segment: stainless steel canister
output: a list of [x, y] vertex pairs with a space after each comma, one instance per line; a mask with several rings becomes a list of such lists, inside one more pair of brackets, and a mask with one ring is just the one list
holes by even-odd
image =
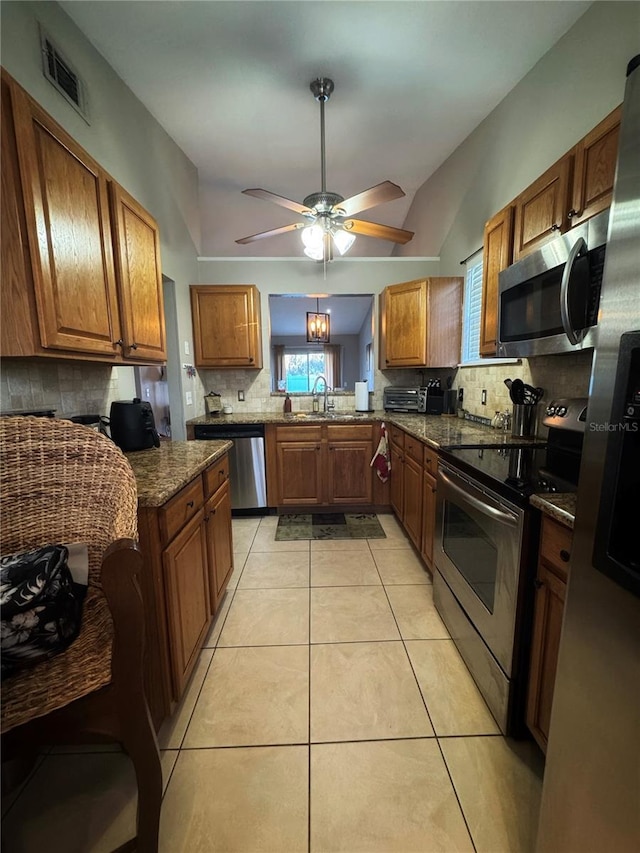
[[516, 437], [531, 436], [535, 435], [538, 405], [534, 404], [533, 405], [521, 404], [514, 404], [513, 408], [511, 436]]

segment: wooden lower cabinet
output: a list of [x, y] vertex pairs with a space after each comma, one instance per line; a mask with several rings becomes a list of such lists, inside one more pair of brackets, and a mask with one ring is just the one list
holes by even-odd
[[370, 466], [373, 450], [373, 424], [323, 424], [319, 425], [276, 426], [267, 432], [268, 493], [270, 505], [286, 507], [353, 506], [370, 506], [373, 500], [374, 486], [374, 474]]
[[542, 525], [540, 553], [535, 584], [534, 618], [529, 677], [526, 721], [529, 728], [542, 750], [546, 753], [558, 657], [567, 581], [567, 565], [569, 560], [572, 536], [572, 530], [544, 516]]
[[181, 695], [195, 664], [211, 620], [206, 526], [204, 513], [201, 509], [167, 548], [163, 555], [163, 561], [167, 610], [168, 634], [174, 694], [177, 698]]
[[152, 718], [156, 729], [180, 700], [194, 667], [211, 622], [220, 605], [233, 568], [233, 551], [228, 458], [226, 454], [195, 477], [161, 506], [138, 508], [138, 529], [140, 545], [144, 558], [144, 571], [139, 575], [145, 610], [146, 645], [145, 650], [145, 688]]
[[393, 510], [400, 521], [403, 521], [404, 498], [404, 452], [392, 443], [389, 449], [391, 471], [390, 480], [390, 503]]
[[370, 504], [372, 500], [372, 472], [370, 466], [372, 455], [372, 441], [347, 441], [329, 441], [328, 448], [327, 486], [327, 504]]
[[403, 522], [406, 531], [413, 543], [418, 549], [421, 547], [422, 531], [423, 491], [422, 485], [423, 477], [422, 466], [405, 454], [403, 473]]
[[223, 596], [233, 569], [233, 552], [231, 518], [231, 500], [229, 482], [225, 481], [207, 502], [205, 508], [206, 542], [209, 577], [210, 608], [212, 613], [216, 612]]
[[433, 551], [436, 516], [436, 479], [430, 474], [425, 471], [423, 478], [422, 523], [422, 537], [420, 549], [422, 558], [429, 568], [433, 570]]

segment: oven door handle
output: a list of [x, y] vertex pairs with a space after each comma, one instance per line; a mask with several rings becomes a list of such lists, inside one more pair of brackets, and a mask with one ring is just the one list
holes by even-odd
[[505, 512], [489, 505], [483, 502], [470, 494], [450, 479], [440, 467], [439, 476], [448, 488], [462, 496], [467, 502], [481, 513], [494, 519], [497, 521], [514, 526], [518, 523], [518, 518], [514, 514]]
[[568, 257], [563, 273], [560, 294], [560, 305], [562, 325], [566, 335], [572, 345], [576, 345], [580, 343], [584, 336], [584, 330], [577, 330], [572, 326], [569, 309], [570, 282], [574, 264], [576, 260], [587, 247], [585, 240], [581, 236], [573, 246]]

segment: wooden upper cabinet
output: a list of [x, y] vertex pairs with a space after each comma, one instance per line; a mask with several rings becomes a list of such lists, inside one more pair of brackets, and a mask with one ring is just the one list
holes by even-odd
[[256, 285], [195, 285], [190, 287], [196, 366], [203, 368], [218, 368], [235, 367], [262, 368], [262, 349], [260, 295]]
[[483, 275], [480, 338], [480, 356], [495, 356], [497, 351], [499, 290], [498, 274], [512, 263], [513, 253], [513, 224], [514, 212], [513, 205], [508, 205], [485, 224], [483, 250]]
[[404, 367], [442, 367], [458, 365], [460, 358], [463, 280], [459, 277], [438, 277], [419, 280], [388, 286], [384, 291], [381, 301], [381, 369]]
[[570, 210], [568, 216], [572, 226], [579, 224], [610, 206], [612, 197], [618, 150], [621, 107], [618, 107], [593, 129], [575, 148], [573, 191]]
[[552, 238], [566, 230], [568, 226], [569, 199], [573, 164], [573, 154], [569, 153], [562, 158], [515, 199], [515, 228], [513, 258], [514, 262], [525, 256]]
[[113, 356], [119, 355], [120, 328], [112, 249], [106, 172], [19, 87], [12, 87], [12, 101], [25, 216], [42, 347]]
[[119, 287], [122, 327], [122, 349], [126, 360], [161, 361], [166, 360], [165, 330], [159, 230], [155, 220], [139, 203], [115, 182], [109, 184], [111, 202], [116, 271]]

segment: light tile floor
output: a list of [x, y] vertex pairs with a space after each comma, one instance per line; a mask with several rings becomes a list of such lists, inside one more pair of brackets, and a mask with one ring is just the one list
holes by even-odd
[[[543, 763], [533, 744], [503, 738], [433, 606], [431, 580], [393, 516], [379, 516], [388, 538], [384, 540], [274, 542], [277, 519], [234, 519], [235, 572], [180, 707], [159, 733], [166, 790], [162, 812], [160, 850], [164, 853], [343, 851], [369, 853], [454, 853], [529, 853], [534, 847]], [[8, 853], [100, 853], [114, 849], [133, 834], [135, 823], [135, 778], [128, 758], [115, 752], [58, 749], [44, 756], [24, 786], [3, 802], [3, 849]]]

